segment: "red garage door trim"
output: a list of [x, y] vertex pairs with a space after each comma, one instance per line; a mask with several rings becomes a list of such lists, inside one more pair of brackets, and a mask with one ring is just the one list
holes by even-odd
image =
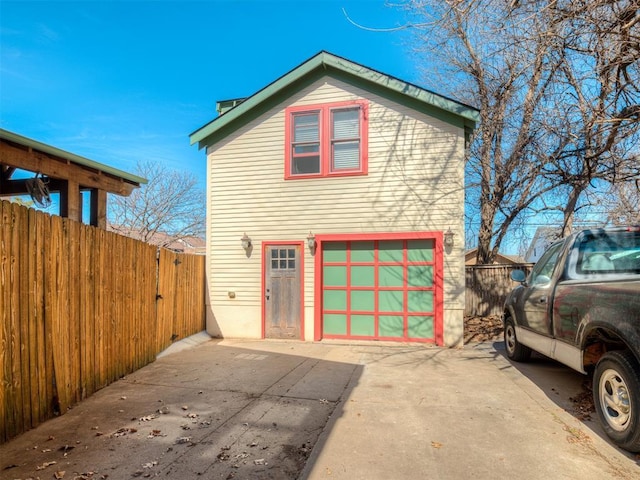
[[[434, 342], [438, 345], [443, 345], [443, 232], [406, 232], [404, 233], [338, 234], [328, 235], [316, 234], [317, 247], [315, 257], [314, 300], [314, 340], [319, 342], [323, 337], [323, 243], [332, 242], [381, 241], [388, 240], [434, 240], [434, 285], [434, 340], [411, 340], [415, 341]], [[403, 339], [399, 341], [407, 341]]]

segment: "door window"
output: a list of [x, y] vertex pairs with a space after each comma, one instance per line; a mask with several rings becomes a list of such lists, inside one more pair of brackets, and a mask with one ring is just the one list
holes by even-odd
[[554, 272], [563, 243], [561, 242], [551, 246], [536, 264], [531, 272], [529, 280], [529, 284], [533, 286], [548, 284]]

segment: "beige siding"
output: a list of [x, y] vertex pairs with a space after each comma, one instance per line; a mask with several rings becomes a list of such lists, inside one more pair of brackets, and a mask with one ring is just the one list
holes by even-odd
[[[364, 232], [437, 231], [452, 229], [456, 234], [456, 244], [452, 251], [445, 253], [445, 344], [457, 344], [462, 337], [462, 312], [464, 308], [464, 275], [463, 174], [464, 134], [462, 129], [332, 79], [324, 79], [295, 94], [287, 104], [282, 104], [208, 149], [209, 275], [209, 291], [212, 310], [210, 333], [216, 333], [215, 325], [219, 326], [225, 336], [259, 337], [261, 333], [261, 241], [305, 240], [310, 231], [316, 234]], [[284, 142], [285, 108], [290, 105], [316, 104], [362, 98], [369, 99], [369, 175], [284, 181]], [[305, 339], [313, 339], [313, 285], [314, 260], [305, 246], [304, 304], [305, 308]], [[248, 258], [239, 244], [244, 231], [252, 238], [254, 249]], [[235, 292], [236, 297], [230, 300], [228, 292]]]

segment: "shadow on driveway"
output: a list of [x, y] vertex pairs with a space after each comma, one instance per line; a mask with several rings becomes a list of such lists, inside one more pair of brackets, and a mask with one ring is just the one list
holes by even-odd
[[0, 478], [128, 479], [135, 477], [238, 479], [297, 478], [329, 418], [361, 374], [362, 366], [322, 358], [327, 351], [313, 345], [262, 342], [271, 350], [236, 347], [212, 340], [194, 348], [166, 356], [101, 390], [66, 413], [0, 446]]
[[[601, 427], [593, 406], [591, 387], [592, 375], [584, 375], [572, 369], [537, 352], [533, 352], [531, 359], [527, 362], [515, 362], [508, 359], [504, 346], [504, 342], [495, 342], [493, 346], [496, 352], [503, 356], [506, 361], [521, 374], [537, 386], [544, 395], [562, 409], [573, 416], [595, 435], [596, 435], [616, 449], [623, 455], [633, 460], [640, 466], [640, 455], [630, 453], [614, 445]], [[576, 441], [588, 441], [584, 434], [576, 433]]]

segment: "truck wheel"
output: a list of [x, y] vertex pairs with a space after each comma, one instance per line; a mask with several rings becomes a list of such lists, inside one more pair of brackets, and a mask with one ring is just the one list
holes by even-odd
[[595, 369], [593, 379], [593, 394], [596, 411], [600, 421], [607, 435], [620, 447], [631, 452], [640, 452], [640, 366], [638, 362], [630, 351], [611, 351], [602, 356]]
[[519, 343], [517, 339], [514, 323], [510, 316], [506, 316], [504, 322], [504, 340], [506, 352], [509, 359], [520, 362], [525, 362], [529, 360], [533, 351], [528, 347]]

